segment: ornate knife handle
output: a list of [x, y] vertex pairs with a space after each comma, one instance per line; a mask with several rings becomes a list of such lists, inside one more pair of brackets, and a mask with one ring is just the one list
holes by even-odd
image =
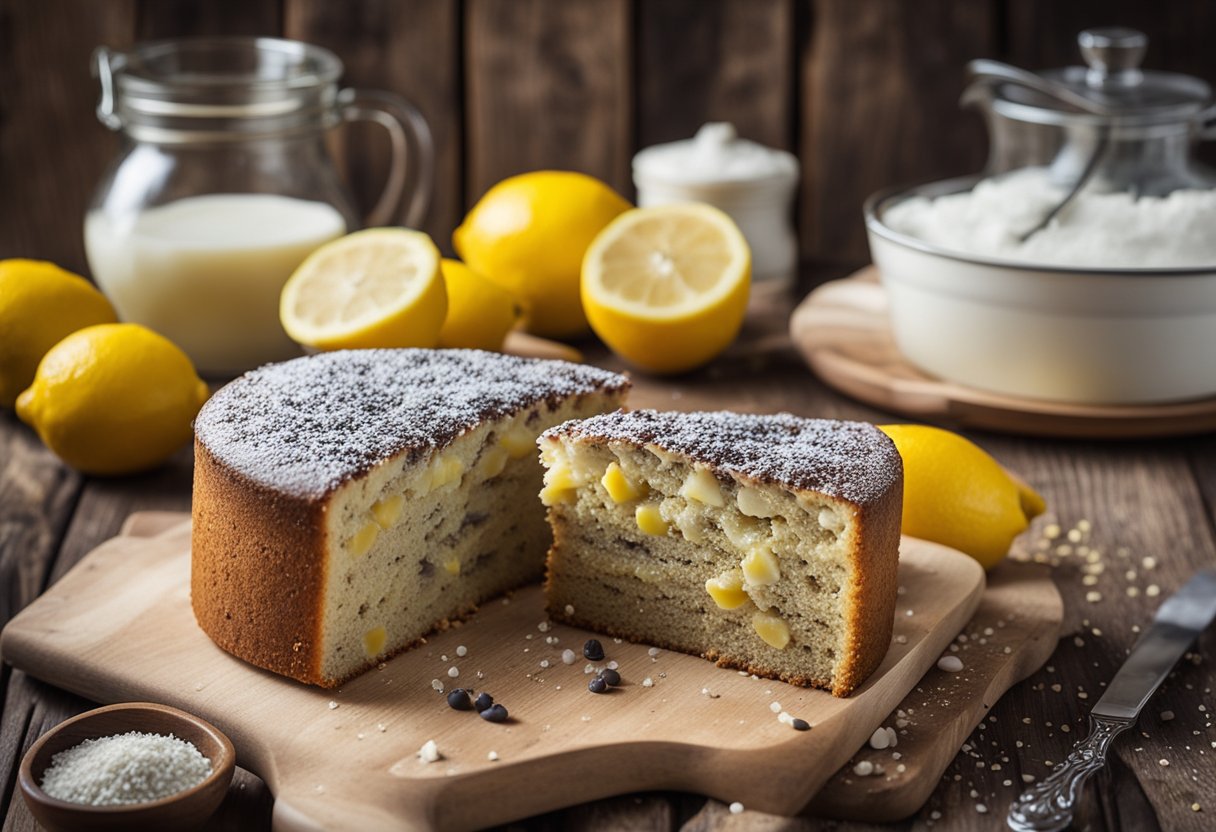
[[1016, 832], [1055, 832], [1066, 829], [1072, 821], [1076, 804], [1085, 783], [1091, 775], [1104, 766], [1107, 752], [1112, 740], [1121, 732], [1132, 726], [1134, 720], [1097, 716], [1091, 713], [1089, 717], [1090, 734], [1075, 746], [1063, 763], [1057, 766], [1049, 776], [1025, 792], [1011, 805], [1007, 819], [1008, 827]]

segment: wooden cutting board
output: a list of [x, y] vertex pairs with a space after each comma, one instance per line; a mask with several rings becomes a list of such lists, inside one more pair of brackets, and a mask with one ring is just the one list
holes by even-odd
[[933, 377], [908, 362], [895, 345], [888, 313], [888, 295], [879, 281], [877, 268], [870, 266], [845, 279], [827, 282], [810, 293], [793, 312], [790, 321], [790, 336], [810, 367], [828, 385], [866, 403], [907, 416], [959, 426], [1039, 436], [1093, 439], [1121, 439], [1193, 434], [1216, 430], [1216, 397], [1196, 401], [1143, 405], [1089, 405], [1047, 401], [989, 392]]
[[[253, 668], [217, 649], [195, 625], [188, 602], [189, 525], [178, 515], [134, 523], [129, 532], [160, 533], [150, 537], [124, 536], [104, 543], [8, 625], [0, 643], [5, 660], [39, 678], [100, 702], [148, 700], [174, 705], [209, 719], [231, 737], [242, 765], [266, 779], [276, 796], [274, 823], [279, 830], [465, 828], [494, 824], [613, 794], [655, 789], [691, 790], [767, 812], [794, 815], [834, 776], [850, 780], [817, 799], [816, 811], [858, 818], [902, 817], [917, 810], [989, 702], [1044, 661], [1056, 642], [1061, 611], [1058, 593], [1040, 571], [998, 581], [995, 599], [976, 563], [953, 550], [907, 537], [902, 544], [896, 642], [877, 673], [850, 699], [749, 677], [690, 656], [604, 639], [609, 658], [618, 661], [626, 684], [607, 696], [588, 693], [583, 659], [568, 667], [559, 658], [564, 647], [579, 651], [589, 633], [557, 624], [542, 632], [542, 599], [536, 586], [488, 603], [472, 618], [333, 692], [310, 688]], [[957, 695], [922, 725], [910, 720], [901, 731], [905, 772], [861, 779], [837, 772], [869, 736], [938, 672], [922, 679], [978, 607], [986, 607], [1011, 649], [975, 654], [949, 684], [973, 687], [977, 697], [968, 707], [957, 707]], [[511, 722], [498, 726], [449, 708], [431, 681], [489, 691], [511, 710]], [[772, 701], [814, 726], [798, 733], [777, 721]], [[444, 758], [427, 766], [416, 758], [417, 749], [434, 738]]]

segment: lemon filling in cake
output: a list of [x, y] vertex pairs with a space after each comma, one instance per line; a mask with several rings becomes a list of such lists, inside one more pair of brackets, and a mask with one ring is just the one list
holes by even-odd
[[374, 665], [491, 596], [539, 577], [551, 536], [536, 494], [542, 483], [535, 439], [548, 426], [618, 407], [629, 383], [623, 376], [563, 362], [529, 360], [470, 350], [362, 350], [329, 353], [268, 366], [247, 374], [216, 393], [196, 420], [196, 463], [193, 514], [192, 601], [198, 623], [220, 647], [258, 666], [311, 683], [330, 687]]
[[854, 689], [879, 665], [889, 645], [895, 604], [903, 469], [894, 444], [869, 424], [728, 413], [664, 413], [641, 411], [612, 413], [563, 424], [544, 433], [539, 442], [546, 470], [541, 494], [555, 538], [548, 560], [546, 596], [550, 616], [612, 635], [705, 656], [723, 665], [801, 685], [827, 688], [841, 697]]

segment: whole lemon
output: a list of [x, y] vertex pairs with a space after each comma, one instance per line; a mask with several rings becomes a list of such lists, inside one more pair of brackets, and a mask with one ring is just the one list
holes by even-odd
[[880, 427], [895, 443], [904, 463], [903, 533], [943, 544], [969, 554], [988, 570], [1005, 557], [1014, 538], [1028, 527], [1030, 519], [1042, 513], [1046, 507], [1043, 498], [1028, 486], [1014, 478], [989, 454], [965, 438], [949, 431], [922, 425], [888, 425]]
[[12, 408], [18, 396], [32, 381], [39, 362], [49, 349], [67, 335], [86, 326], [117, 321], [116, 313], [104, 296], [88, 281], [49, 262], [25, 259], [0, 260], [0, 406]]
[[40, 362], [32, 385], [17, 398], [17, 415], [37, 432], [45, 444], [67, 464], [88, 474], [115, 475], [145, 470], [160, 464], [192, 437], [192, 420], [209, 394], [186, 354], [159, 334], [137, 324], [102, 324], [79, 330], [52, 347]]
[[448, 348], [471, 348], [495, 351], [500, 350], [506, 335], [518, 320], [519, 309], [511, 294], [458, 261], [444, 258], [441, 262], [441, 268], [446, 287], [448, 302], [446, 317], [439, 334], [438, 346]]
[[453, 234], [454, 247], [467, 266], [504, 288], [523, 305], [526, 326], [529, 332], [548, 337], [565, 338], [585, 333], [588, 327], [580, 299], [580, 273], [584, 255], [596, 235], [614, 218], [632, 206], [602, 181], [576, 172], [538, 171], [507, 178], [490, 189], [476, 204]]

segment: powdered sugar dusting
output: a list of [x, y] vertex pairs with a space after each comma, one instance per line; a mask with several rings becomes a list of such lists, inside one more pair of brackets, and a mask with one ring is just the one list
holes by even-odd
[[567, 422], [546, 432], [545, 436], [567, 435], [609, 442], [619, 441], [652, 446], [699, 461], [730, 474], [800, 490], [815, 491], [863, 505], [880, 499], [902, 476], [902, 461], [891, 439], [869, 423], [800, 418], [791, 414], [759, 415], [724, 412], [679, 413], [641, 410], [598, 415], [586, 420]]
[[407, 450], [419, 456], [447, 444], [485, 420], [501, 418], [540, 404], [555, 409], [567, 397], [628, 389], [628, 379], [618, 374], [566, 362], [522, 358], [481, 351], [405, 349], [338, 351], [268, 365], [243, 375], [217, 392], [200, 411], [194, 426], [199, 441], [220, 461], [259, 484], [300, 497], [321, 497], [385, 458]]

